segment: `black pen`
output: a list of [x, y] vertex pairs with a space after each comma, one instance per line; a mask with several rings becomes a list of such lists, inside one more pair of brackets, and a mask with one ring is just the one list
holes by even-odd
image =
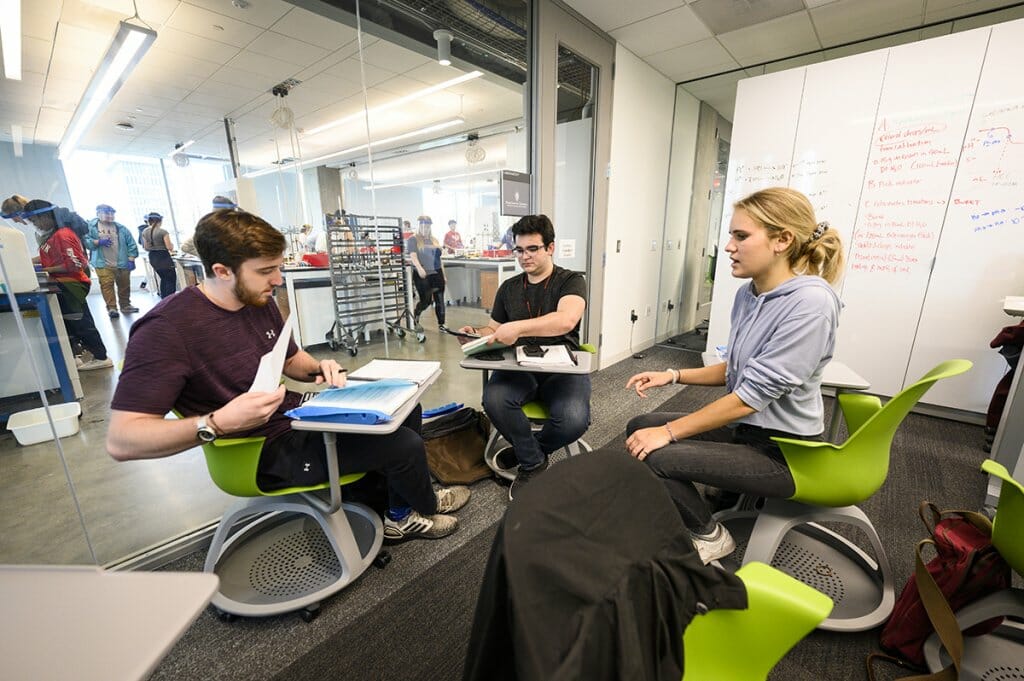
[[578, 366], [578, 361], [576, 355], [574, 351], [569, 350], [568, 353], [572, 362], [574, 366]]
[[[315, 372], [309, 372], [306, 377], [313, 379], [323, 376], [323, 371], [319, 371]], [[347, 373], [347, 369], [343, 368], [339, 368], [338, 371], [342, 373]]]

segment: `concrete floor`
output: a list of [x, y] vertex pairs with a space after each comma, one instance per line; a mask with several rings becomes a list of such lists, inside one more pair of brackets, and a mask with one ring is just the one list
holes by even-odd
[[[21, 447], [9, 431], [0, 431], [0, 563], [74, 564], [91, 562], [90, 542], [99, 564], [110, 563], [218, 519], [232, 500], [211, 483], [199, 447], [164, 459], [119, 463], [108, 457], [104, 447], [112, 396], [131, 323], [158, 302], [157, 295], [136, 288], [131, 301], [142, 310], [137, 314], [109, 320], [96, 285], [88, 302], [116, 368], [80, 373], [84, 395], [79, 434], [59, 440]], [[456, 338], [438, 332], [432, 309], [421, 316], [427, 339], [421, 345], [409, 334], [402, 341], [390, 335], [386, 349], [380, 332], [352, 358], [345, 349], [333, 354], [324, 344], [309, 348], [316, 357], [335, 357], [342, 365], [352, 369], [376, 357], [441, 360], [444, 373], [422, 401], [425, 409], [456, 401], [480, 407], [481, 374], [457, 367], [462, 355]], [[465, 324], [483, 325], [488, 316], [481, 308], [449, 307], [447, 322], [452, 329]], [[65, 462], [81, 509], [81, 519], [76, 511], [61, 456]]]

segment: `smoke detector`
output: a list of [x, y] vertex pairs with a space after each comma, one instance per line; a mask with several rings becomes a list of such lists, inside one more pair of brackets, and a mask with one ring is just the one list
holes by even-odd
[[467, 148], [465, 152], [465, 157], [468, 163], [473, 164], [481, 162], [486, 158], [486, 150], [478, 144], [478, 137], [476, 134], [472, 134], [468, 137], [467, 144]]
[[188, 166], [190, 162], [189, 156], [184, 153], [179, 152], [172, 155], [172, 159], [176, 166], [183, 168]]

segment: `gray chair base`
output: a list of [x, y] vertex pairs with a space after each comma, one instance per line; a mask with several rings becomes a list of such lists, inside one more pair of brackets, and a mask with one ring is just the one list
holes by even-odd
[[[754, 561], [767, 563], [830, 597], [835, 604], [832, 614], [819, 625], [821, 629], [837, 631], [862, 631], [881, 625], [891, 613], [895, 600], [895, 585], [892, 570], [875, 529], [861, 510], [855, 506], [837, 508], [815, 507], [787, 500], [767, 499], [761, 511], [727, 510], [714, 516], [728, 527], [737, 543], [736, 553], [722, 560], [723, 567], [733, 563], [737, 567]], [[822, 526], [821, 522], [836, 522], [858, 527], [867, 537], [877, 558], [873, 558], [850, 540]]]
[[[988, 634], [980, 636], [964, 636], [964, 649], [959, 677], [960, 681], [992, 681], [1006, 679], [1024, 679], [1024, 626], [1020, 622], [1007, 619], [1004, 624]], [[955, 615], [962, 631], [991, 618], [1001, 616], [1024, 619], [1024, 589], [1007, 589], [985, 597], [960, 609]], [[924, 650], [926, 664], [930, 672], [939, 671], [951, 663], [937, 635], [933, 634], [925, 643]]]
[[[491, 433], [484, 451], [484, 461], [497, 476], [509, 480], [514, 480], [518, 471], [518, 465], [510, 468], [502, 468], [497, 461], [497, 455], [510, 444], [498, 432], [492, 425]], [[577, 455], [584, 452], [592, 452], [592, 448], [583, 438], [561, 448], [566, 457]], [[554, 453], [551, 460], [555, 459]]]
[[[301, 493], [273, 497], [239, 498], [223, 517], [216, 531], [206, 558], [204, 571], [218, 574], [221, 583], [211, 602], [220, 611], [234, 615], [253, 617], [269, 616], [304, 609], [313, 610], [319, 602], [343, 588], [363, 573], [379, 552], [383, 538], [383, 525], [377, 514], [362, 504], [344, 503], [338, 512], [327, 514], [316, 508]], [[228, 537], [234, 525], [245, 518], [259, 514], [256, 518]]]

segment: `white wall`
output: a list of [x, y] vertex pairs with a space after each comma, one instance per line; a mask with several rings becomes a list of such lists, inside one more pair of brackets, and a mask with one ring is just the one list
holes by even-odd
[[[671, 164], [667, 194], [667, 210], [664, 235], [665, 248], [660, 278], [661, 287], [658, 301], [657, 340], [661, 341], [684, 331], [681, 325], [683, 314], [682, 303], [687, 242], [695, 166], [700, 101], [678, 86], [676, 92], [671, 151]], [[674, 309], [668, 311], [668, 303], [671, 299]], [[698, 267], [702, 260], [698, 258]]]
[[603, 294], [601, 368], [630, 355], [630, 310], [635, 309], [639, 317], [633, 330], [632, 351], [650, 346], [655, 340], [655, 307], [657, 303], [666, 210], [666, 194], [676, 85], [618, 44], [616, 50], [616, 74], [614, 82], [606, 243], [606, 264]]

